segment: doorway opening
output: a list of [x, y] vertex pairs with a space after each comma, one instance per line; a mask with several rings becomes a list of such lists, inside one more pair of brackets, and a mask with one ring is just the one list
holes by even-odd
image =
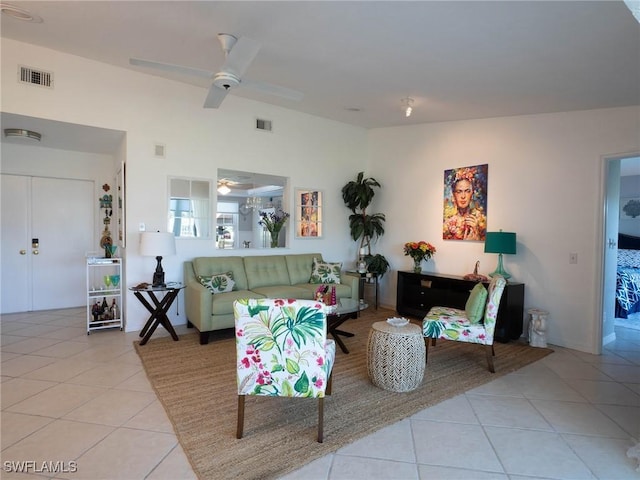
[[[640, 208], [640, 154], [632, 153], [604, 158], [604, 202], [602, 303], [601, 342], [597, 353], [602, 351], [602, 346], [616, 339], [615, 328], [622, 323], [616, 319], [625, 315], [625, 311], [630, 308], [640, 313], [640, 212], [636, 213], [633, 208], [635, 198]], [[633, 277], [638, 279], [635, 285], [629, 280]], [[624, 296], [628, 296], [628, 302], [624, 302]], [[634, 251], [638, 252], [636, 257]]]

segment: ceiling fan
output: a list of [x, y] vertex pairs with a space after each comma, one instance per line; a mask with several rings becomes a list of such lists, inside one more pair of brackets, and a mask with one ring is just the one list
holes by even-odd
[[254, 82], [243, 77], [247, 69], [255, 58], [261, 47], [259, 43], [247, 37], [238, 38], [230, 34], [220, 33], [218, 37], [225, 55], [225, 60], [218, 73], [190, 67], [134, 58], [128, 60], [131, 65], [153, 68], [165, 71], [211, 79], [212, 83], [204, 104], [204, 108], [218, 108], [229, 91], [239, 87], [252, 89], [257, 91], [291, 100], [298, 101], [304, 97], [302, 93], [288, 88], [261, 82]]

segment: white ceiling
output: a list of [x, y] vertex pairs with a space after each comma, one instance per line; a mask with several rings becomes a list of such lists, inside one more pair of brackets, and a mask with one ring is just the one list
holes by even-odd
[[[304, 92], [304, 100], [296, 102], [240, 89], [231, 93], [367, 128], [504, 116], [636, 105], [640, 104], [640, 26], [622, 1], [515, 1], [511, 2], [359, 1], [282, 2], [148, 1], [8, 1], [41, 17], [43, 23], [28, 23], [2, 15], [1, 36], [148, 73], [203, 86], [203, 104], [210, 81], [130, 66], [130, 56], [215, 71], [225, 60], [216, 36], [220, 32], [249, 37], [261, 43], [262, 48], [246, 73], [245, 78], [279, 85]], [[415, 99], [414, 115], [407, 119], [401, 110], [401, 98], [408, 96]]]

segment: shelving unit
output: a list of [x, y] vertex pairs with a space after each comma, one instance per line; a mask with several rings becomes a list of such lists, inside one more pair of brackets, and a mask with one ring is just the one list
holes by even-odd
[[[123, 281], [122, 274], [122, 258], [103, 258], [90, 256], [86, 258], [87, 282], [87, 332], [88, 336], [92, 331], [113, 328], [119, 328], [123, 331], [124, 323], [122, 308], [122, 285]], [[112, 281], [116, 276], [118, 280], [117, 285], [113, 285]], [[113, 310], [114, 300], [116, 307], [115, 316]], [[102, 308], [106, 302], [106, 309]]]

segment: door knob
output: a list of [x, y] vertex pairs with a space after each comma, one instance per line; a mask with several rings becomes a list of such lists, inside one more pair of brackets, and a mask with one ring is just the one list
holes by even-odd
[[35, 255], [38, 255], [39, 253], [40, 252], [36, 249], [34, 249], [32, 253]]
[[25, 255], [26, 254], [26, 250], [23, 249], [22, 251], [21, 249], [19, 253], [22, 255]]

